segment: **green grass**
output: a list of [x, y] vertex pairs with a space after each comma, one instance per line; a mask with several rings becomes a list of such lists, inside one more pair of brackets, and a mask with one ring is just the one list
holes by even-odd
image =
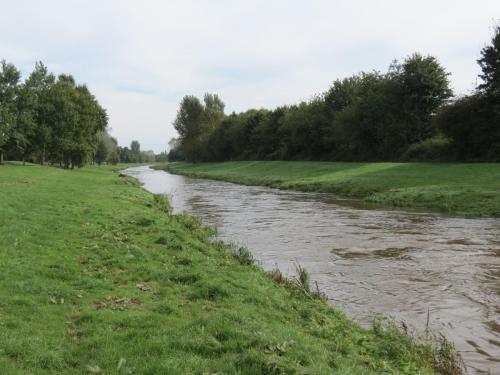
[[187, 163], [174, 163], [154, 166], [159, 169], [167, 169], [172, 172], [197, 177], [217, 179], [244, 184], [269, 186], [282, 189], [294, 189], [304, 191], [330, 192], [349, 197], [358, 198], [370, 203], [387, 206], [437, 211], [457, 216], [482, 217], [500, 217], [500, 163], [462, 163], [358, 163], [312, 162], [262, 161], [242, 161], [240, 162], [208, 163], [191, 164]]
[[433, 373], [434, 354], [428, 345], [421, 345], [392, 329], [381, 329], [379, 324], [370, 330], [362, 328], [317, 298], [313, 298], [296, 283], [269, 275], [252, 264], [251, 255], [214, 241], [211, 232], [190, 216], [169, 214], [169, 204], [140, 188], [134, 179], [117, 177], [116, 167], [89, 167], [72, 171], [50, 167], [11, 165], [0, 167], [0, 374], [332, 374], [422, 374]]

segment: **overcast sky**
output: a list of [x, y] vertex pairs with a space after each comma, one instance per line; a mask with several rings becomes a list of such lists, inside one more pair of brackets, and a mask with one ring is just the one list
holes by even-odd
[[401, 59], [415, 51], [436, 56], [451, 74], [451, 82], [456, 93], [467, 93], [475, 86], [478, 72], [476, 60], [482, 47], [490, 41], [494, 24], [500, 19], [500, 0], [452, 1], [445, 0], [395, 1], [354, 0], [336, 1], [242, 1], [142, 1], [106, 0], [14, 1], [0, 0], [0, 57], [18, 66], [26, 77], [37, 60], [41, 60], [55, 73], [72, 73], [79, 83], [86, 83], [108, 112], [113, 135], [124, 145], [135, 139], [139, 140], [143, 149], [163, 150], [175, 132], [171, 124], [182, 96], [189, 94], [202, 96], [204, 92], [218, 93], [226, 104], [226, 112], [239, 111], [254, 107], [273, 107], [305, 100], [327, 89], [333, 80], [372, 69], [385, 71], [393, 59]]

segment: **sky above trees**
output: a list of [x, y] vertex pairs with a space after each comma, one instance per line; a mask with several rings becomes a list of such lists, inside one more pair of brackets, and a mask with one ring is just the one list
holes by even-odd
[[175, 131], [172, 125], [180, 101], [185, 94], [201, 96], [206, 92], [217, 92], [226, 104], [226, 113], [261, 107], [269, 108], [311, 98], [316, 93], [325, 92], [335, 79], [374, 69], [385, 71], [394, 58], [402, 58], [416, 51], [435, 56], [451, 74], [450, 81], [456, 93], [465, 94], [476, 86], [479, 68], [476, 62], [481, 49], [490, 41], [494, 26], [500, 17], [500, 2], [487, 0], [479, 2], [463, 1], [330, 1], [117, 1], [75, 1], [49, 0], [44, 2], [20, 0], [3, 4], [0, 16], [0, 56], [20, 68], [24, 76], [28, 75], [37, 60], [42, 60], [53, 73], [71, 73], [87, 84], [99, 101], [108, 111], [113, 134], [123, 146], [138, 138], [143, 149], [164, 150]]

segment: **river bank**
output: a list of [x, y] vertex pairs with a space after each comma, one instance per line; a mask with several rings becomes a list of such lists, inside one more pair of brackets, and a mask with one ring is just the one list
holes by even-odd
[[239, 256], [228, 246], [214, 241], [211, 232], [190, 216], [170, 214], [168, 203], [140, 188], [134, 179], [118, 177], [117, 168], [91, 167], [70, 171], [51, 167], [8, 165], [0, 167], [0, 185], [2, 192], [0, 203], [0, 276], [0, 368], [2, 373], [16, 374], [161, 373], [350, 373], [357, 374], [380, 373], [433, 373], [436, 367], [435, 354], [429, 348], [391, 330], [365, 329], [354, 323], [319, 299], [312, 298], [298, 285], [274, 278], [249, 262], [247, 256]]
[[500, 164], [495, 163], [359, 163], [272, 161], [239, 161], [216, 163], [188, 163], [180, 162], [155, 165], [154, 168], [194, 177], [215, 179], [242, 184], [267, 186], [276, 188], [333, 193], [362, 200], [366, 202], [388, 207], [400, 207], [441, 212], [454, 216], [477, 217], [500, 217]]

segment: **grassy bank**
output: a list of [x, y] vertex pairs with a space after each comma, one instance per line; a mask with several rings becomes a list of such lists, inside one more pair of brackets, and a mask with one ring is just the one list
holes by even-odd
[[105, 167], [92, 167], [71, 171], [51, 167], [8, 165], [0, 168], [0, 374], [7, 374], [261, 374], [305, 374], [432, 373], [436, 364], [429, 346], [418, 346], [407, 337], [379, 327], [368, 331], [353, 323], [319, 299], [314, 298], [297, 284], [265, 273], [248, 262], [247, 254], [238, 255], [225, 245], [213, 242], [210, 232], [189, 216], [170, 214], [165, 200], [154, 197], [139, 187], [135, 180], [120, 177]]
[[361, 199], [368, 202], [386, 206], [411, 208], [444, 212], [452, 215], [478, 217], [500, 217], [500, 163], [465, 164], [451, 163], [446, 164], [430, 163], [348, 163], [326, 162], [246, 161], [240, 162], [208, 163], [191, 164], [187, 163], [173, 163], [155, 166], [160, 169], [167, 169], [172, 172], [191, 176], [216, 179], [245, 184], [270, 186], [282, 189], [293, 189], [307, 191], [329, 192]]

